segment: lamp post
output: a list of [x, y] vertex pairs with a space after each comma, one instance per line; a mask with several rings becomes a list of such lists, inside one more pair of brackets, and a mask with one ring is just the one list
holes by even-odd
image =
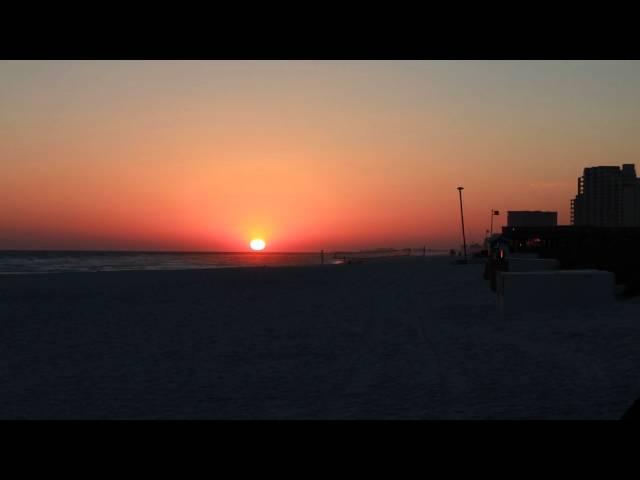
[[463, 187], [457, 187], [457, 188], [459, 192], [460, 201], [461, 217], [462, 231], [463, 239], [463, 243], [465, 262], [467, 258], [466, 245], [466, 241], [464, 225], [463, 207], [462, 198], [462, 193]]

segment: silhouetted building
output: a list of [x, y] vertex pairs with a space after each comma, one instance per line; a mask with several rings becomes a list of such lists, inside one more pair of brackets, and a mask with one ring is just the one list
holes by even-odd
[[585, 168], [583, 176], [578, 179], [578, 191], [576, 196], [571, 202], [571, 223], [575, 225], [588, 226], [617, 227], [625, 227], [640, 226], [640, 179], [637, 178], [634, 164], [624, 164], [621, 168], [616, 166], [602, 166]]
[[512, 227], [532, 227], [555, 226], [557, 225], [557, 212], [551, 211], [508, 211], [507, 218], [507, 226]]

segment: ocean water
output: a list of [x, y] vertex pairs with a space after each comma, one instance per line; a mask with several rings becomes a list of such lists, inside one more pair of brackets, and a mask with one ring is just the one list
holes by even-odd
[[[22, 274], [68, 272], [85, 272], [131, 270], [170, 270], [241, 267], [272, 266], [290, 266], [321, 265], [320, 252], [298, 253], [246, 252], [140, 252], [70, 251], [0, 251], [0, 274]], [[402, 256], [406, 255], [405, 251], [385, 252], [324, 252], [324, 264], [342, 264], [344, 260], [375, 257]], [[438, 255], [440, 251], [426, 251], [427, 256]], [[416, 250], [411, 254], [422, 255], [422, 250]]]
[[[159, 270], [271, 266], [321, 265], [320, 253], [269, 253], [265, 252], [255, 253], [222, 253], [126, 252], [48, 251], [0, 251], [0, 274], [54, 273], [59, 272], [84, 272], [130, 270]], [[340, 263], [330, 255], [325, 253], [325, 264]]]

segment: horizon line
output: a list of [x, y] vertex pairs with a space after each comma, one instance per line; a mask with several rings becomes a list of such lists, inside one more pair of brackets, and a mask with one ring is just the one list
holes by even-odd
[[[321, 250], [327, 253], [371, 253], [376, 249], [360, 250], [328, 249], [324, 249], [308, 251], [254, 251], [250, 250], [236, 251], [193, 250], [147, 250], [107, 249], [103, 250], [97, 249], [0, 249], [0, 253], [33, 252], [60, 253], [72, 252], [75, 253], [161, 253], [174, 254], [178, 253], [221, 254], [237, 254], [242, 253], [265, 254], [320, 254]], [[423, 250], [419, 247], [407, 247], [403, 248], [393, 248], [393, 250], [402, 251], [410, 248], [413, 250]], [[431, 249], [427, 248], [426, 251], [446, 251], [449, 249]]]

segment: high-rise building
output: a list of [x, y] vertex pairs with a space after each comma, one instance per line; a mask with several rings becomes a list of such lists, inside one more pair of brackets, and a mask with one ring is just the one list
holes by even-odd
[[624, 164], [621, 168], [616, 166], [602, 166], [585, 168], [583, 176], [578, 179], [578, 191], [576, 196], [571, 202], [571, 223], [575, 225], [616, 227], [625, 226], [640, 226], [640, 179], [636, 177], [635, 164]]
[[553, 226], [557, 226], [557, 212], [553, 211], [508, 211], [507, 218], [507, 226], [512, 227], [532, 227]]

